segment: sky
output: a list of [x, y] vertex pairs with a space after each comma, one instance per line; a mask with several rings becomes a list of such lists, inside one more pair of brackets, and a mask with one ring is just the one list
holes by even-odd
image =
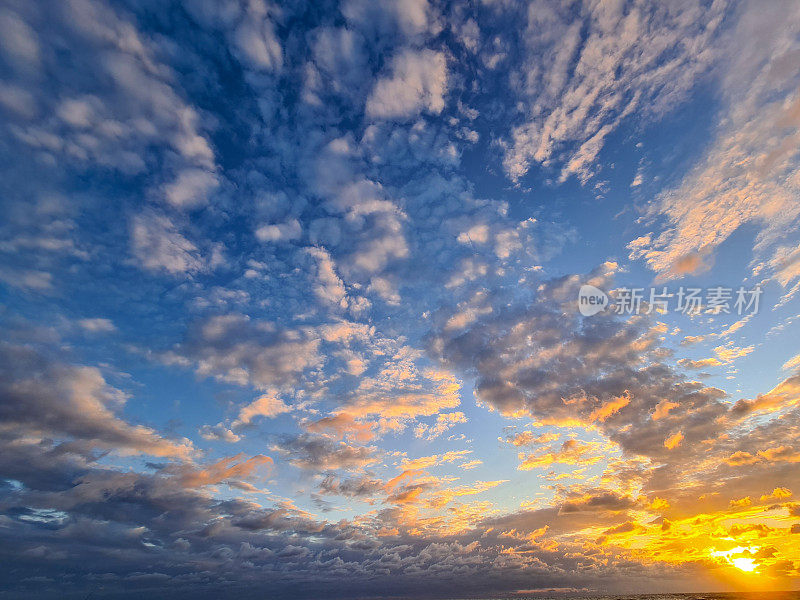
[[432, 597], [800, 588], [800, 8], [797, 2], [593, 0], [549, 1], [326, 0], [273, 3], [263, 0], [0, 0], [0, 574], [0, 597], [345, 598]]

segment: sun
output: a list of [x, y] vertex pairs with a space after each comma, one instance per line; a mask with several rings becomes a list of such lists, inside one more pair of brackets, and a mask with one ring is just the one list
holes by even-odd
[[758, 563], [750, 556], [741, 556], [746, 553], [752, 555], [756, 553], [759, 549], [758, 547], [740, 547], [724, 551], [711, 550], [710, 554], [711, 556], [724, 559], [727, 563], [745, 573], [757, 573]]
[[753, 572], [757, 569], [757, 565], [754, 560], [755, 559], [743, 557], [734, 558], [730, 561], [733, 566], [745, 572]]

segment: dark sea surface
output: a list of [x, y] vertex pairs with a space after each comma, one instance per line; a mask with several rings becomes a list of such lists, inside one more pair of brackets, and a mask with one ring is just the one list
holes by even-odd
[[531, 594], [518, 594], [488, 598], [481, 600], [566, 600], [570, 599], [581, 600], [800, 600], [800, 591], [765, 592], [759, 591], [757, 592], [715, 593], [672, 593], [625, 595], [600, 595], [560, 594], [537, 593]]

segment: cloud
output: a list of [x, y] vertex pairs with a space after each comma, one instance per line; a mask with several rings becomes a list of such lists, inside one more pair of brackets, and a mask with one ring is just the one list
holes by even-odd
[[769, 448], [758, 453], [759, 458], [771, 462], [783, 462], [796, 463], [800, 462], [800, 450], [795, 450], [793, 446], [782, 445]]
[[311, 192], [325, 199], [324, 206], [333, 217], [315, 221], [314, 234], [315, 242], [337, 247], [336, 254], [327, 249], [335, 263], [337, 274], [346, 286], [355, 283], [369, 284], [369, 290], [388, 302], [396, 302], [397, 294], [396, 287], [386, 272], [408, 257], [410, 252], [405, 235], [405, 223], [408, 217], [384, 186], [360, 173], [367, 168], [361, 161], [360, 150], [348, 135], [330, 141], [321, 148], [315, 150], [313, 160], [309, 160], [308, 167]]
[[787, 488], [783, 487], [778, 487], [773, 490], [771, 494], [762, 496], [760, 501], [764, 501], [772, 499], [782, 500], [783, 499], [789, 498], [793, 495], [791, 490]]
[[684, 438], [683, 432], [678, 432], [668, 437], [664, 442], [664, 447], [668, 449], [668, 450], [672, 450], [677, 447], [680, 446]]
[[0, 268], [0, 280], [9, 285], [24, 290], [29, 291], [46, 292], [52, 289], [53, 285], [51, 273], [40, 271]]
[[[762, 254], [790, 230], [800, 214], [796, 201], [800, 181], [797, 177], [798, 155], [796, 151], [798, 135], [798, 78], [784, 71], [783, 64], [797, 52], [795, 7], [773, 7], [763, 12], [753, 6], [742, 11], [740, 20], [726, 39], [728, 59], [722, 66], [721, 88], [725, 104], [711, 146], [678, 185], [663, 192], [651, 206], [648, 213], [668, 221], [661, 233], [640, 250], [634, 249], [632, 257], [643, 258], [650, 268], [665, 277], [674, 277], [697, 271], [703, 263], [698, 257], [710, 255], [736, 231], [751, 223], [758, 232], [755, 250]], [[787, 248], [776, 249], [771, 261], [773, 274], [784, 287], [795, 277]]]
[[232, 427], [238, 427], [250, 424], [254, 418], [261, 416], [272, 418], [291, 411], [291, 408], [280, 399], [270, 395], [263, 395], [251, 403], [241, 408], [237, 418], [232, 422]]
[[[720, 425], [713, 420], [731, 418], [737, 410], [722, 402], [724, 392], [693, 381], [661, 362], [664, 355], [660, 348], [658, 326], [636, 317], [620, 321], [599, 314], [583, 320], [573, 306], [579, 286], [586, 281], [608, 289], [613, 271], [604, 266], [582, 278], [572, 276], [540, 281], [531, 295], [521, 294], [517, 300], [501, 295], [492, 301], [493, 310], [474, 321], [466, 329], [454, 332], [443, 327], [432, 334], [429, 346], [448, 368], [474, 374], [476, 396], [479, 402], [507, 416], [532, 416], [539, 424], [599, 430], [627, 452], [657, 459], [668, 451], [661, 442], [676, 433], [671, 426], [672, 418], [681, 418], [685, 440], [680, 451], [690, 453], [689, 446], [717, 435]], [[558, 458], [544, 454], [533, 454], [527, 464], [532, 466]], [[665, 400], [678, 405], [670, 407], [669, 418], [661, 418]], [[451, 312], [444, 310], [439, 318], [440, 327], [446, 323]]]
[[19, 63], [23, 66], [38, 66], [40, 59], [40, 48], [37, 35], [20, 17], [10, 10], [3, 10], [0, 14], [0, 32], [2, 32], [2, 40], [1, 45], [6, 56]]
[[769, 259], [767, 263], [772, 270], [777, 281], [785, 288], [794, 282], [792, 286], [780, 300], [778, 306], [784, 304], [794, 296], [800, 288], [800, 246], [796, 247], [779, 246], [775, 250], [773, 256]]
[[360, 107], [364, 100], [363, 88], [366, 84], [363, 75], [369, 68], [369, 59], [364, 37], [357, 29], [342, 27], [323, 27], [312, 32], [313, 67], [309, 63], [304, 88], [304, 94], [306, 101], [320, 106], [329, 95], [344, 96]]
[[191, 442], [187, 439], [172, 441], [162, 436], [148, 426], [131, 424], [115, 414], [115, 410], [124, 405], [127, 398], [122, 391], [108, 384], [99, 370], [95, 367], [75, 366], [60, 362], [30, 348], [3, 343], [0, 347], [3, 367], [0, 371], [0, 410], [5, 431], [17, 429], [18, 435], [68, 437], [108, 450], [113, 450], [125, 454], [148, 454], [161, 457], [188, 458], [195, 452]]
[[782, 370], [791, 370], [797, 368], [800, 364], [800, 354], [797, 354], [781, 366]]
[[528, 446], [546, 444], [557, 440], [561, 437], [561, 433], [549, 432], [537, 436], [531, 431], [524, 431], [517, 434], [509, 435], [505, 441], [515, 446]]
[[199, 435], [204, 439], [208, 441], [224, 441], [230, 443], [234, 443], [240, 441], [241, 437], [228, 428], [224, 424], [220, 423], [216, 425], [203, 425], [198, 431]]
[[186, 209], [193, 209], [205, 204], [208, 196], [219, 184], [219, 178], [213, 173], [197, 168], [181, 171], [173, 182], [167, 185], [165, 189], [165, 195], [168, 203], [177, 208]]
[[265, 225], [258, 228], [255, 233], [258, 241], [276, 243], [274, 242], [288, 241], [298, 239], [301, 235], [301, 228], [298, 221], [295, 219], [286, 223]]
[[291, 412], [292, 408], [284, 403], [281, 399], [269, 394], [264, 394], [249, 404], [240, 408], [238, 415], [230, 424], [219, 423], [213, 426], [205, 425], [200, 428], [199, 433], [206, 440], [216, 440], [234, 443], [241, 440], [241, 430], [246, 427], [252, 425], [254, 420], [258, 417], [274, 418], [282, 414]]
[[187, 5], [188, 12], [202, 25], [211, 29], [221, 30], [227, 39], [233, 53], [243, 65], [257, 72], [261, 71], [272, 72], [281, 69], [283, 62], [283, 49], [276, 33], [274, 19], [280, 15], [279, 9], [271, 4], [262, 0], [258, 0], [242, 3], [232, 0], [213, 1], [205, 0], [191, 0]]
[[335, 470], [358, 471], [378, 461], [377, 448], [351, 445], [343, 441], [338, 442], [324, 436], [304, 434], [292, 437], [285, 437], [272, 448], [281, 454], [293, 465], [302, 469], [320, 472]]
[[589, 416], [589, 421], [599, 421], [603, 422], [629, 404], [630, 404], [630, 395], [623, 395], [608, 402], [594, 410]]
[[401, 429], [411, 420], [421, 416], [429, 416], [437, 414], [442, 410], [456, 408], [460, 403], [459, 392], [460, 384], [454, 376], [447, 372], [430, 369], [420, 371], [408, 358], [395, 364], [389, 363], [373, 378], [365, 377], [360, 380], [352, 398], [346, 405], [347, 412], [362, 418], [376, 416], [380, 419], [382, 427], [390, 429]]
[[282, 63], [282, 49], [279, 42], [276, 38], [273, 25], [267, 17], [268, 13], [265, 4], [258, 2], [251, 2], [248, 6], [248, 10], [244, 15], [241, 23], [234, 31], [232, 37], [236, 48], [244, 59], [256, 69], [275, 70], [280, 68]]
[[262, 455], [257, 455], [242, 461], [245, 453], [240, 453], [234, 456], [224, 458], [215, 463], [198, 468], [186, 464], [166, 467], [163, 471], [175, 477], [180, 484], [186, 487], [195, 488], [222, 483], [226, 483], [235, 487], [242, 487], [241, 480], [251, 476], [256, 469], [265, 466], [269, 467], [273, 465], [273, 460], [269, 457]]
[[410, 471], [426, 469], [439, 465], [453, 462], [462, 458], [471, 453], [471, 450], [460, 450], [456, 451], [450, 451], [443, 454], [439, 454], [428, 456], [420, 457], [412, 460], [404, 459], [401, 464], [401, 468], [405, 471]]
[[731, 409], [732, 416], [736, 419], [745, 418], [755, 414], [773, 413], [788, 410], [797, 406], [800, 401], [798, 393], [800, 389], [800, 375], [795, 374], [784, 380], [766, 393], [759, 395], [755, 398], [738, 400]]
[[376, 35], [400, 34], [404, 37], [413, 38], [428, 33], [436, 33], [440, 27], [435, 9], [425, 0], [348, 0], [343, 4], [342, 12], [349, 22], [364, 29], [373, 29]]
[[352, 415], [345, 412], [341, 412], [336, 414], [303, 424], [303, 428], [310, 433], [318, 433], [334, 437], [338, 439], [351, 438], [358, 442], [367, 442], [371, 440], [375, 437], [375, 424], [370, 422], [357, 421]]
[[723, 364], [721, 361], [716, 358], [709, 358], [697, 360], [687, 359], [683, 358], [678, 361], [678, 365], [685, 368], [695, 370], [703, 369], [709, 367], [719, 366]]
[[459, 465], [459, 468], [466, 470], [470, 470], [478, 467], [484, 463], [480, 460], [472, 460], [466, 462]]
[[116, 331], [116, 327], [110, 319], [104, 318], [89, 318], [85, 319], [80, 319], [78, 322], [79, 327], [91, 333], [107, 333]]
[[598, 451], [596, 444], [583, 443], [576, 440], [565, 440], [558, 451], [541, 451], [527, 455], [520, 453], [519, 457], [521, 461], [518, 470], [530, 470], [547, 466], [554, 464], [583, 465], [595, 464], [604, 458]]
[[319, 489], [320, 493], [328, 495], [335, 495], [356, 498], [365, 498], [380, 495], [384, 490], [384, 482], [367, 474], [345, 479], [341, 479], [329, 474], [320, 482]]
[[584, 183], [597, 172], [596, 160], [608, 137], [633, 111], [645, 118], [659, 116], [685, 96], [701, 74], [709, 68], [714, 57], [712, 43], [717, 36], [724, 8], [723, 2], [707, 9], [701, 2], [686, 2], [676, 13], [663, 6], [637, 2], [627, 6], [582, 2], [574, 7], [561, 7], [544, 2], [532, 2], [527, 9], [527, 29], [524, 35], [524, 57], [513, 81], [522, 107], [521, 124], [515, 126], [503, 145], [503, 166], [510, 179], [517, 181], [526, 174], [532, 162], [559, 167], [561, 181], [574, 174]]
[[160, 354], [166, 363], [192, 364], [199, 376], [212, 377], [241, 385], [250, 385], [260, 389], [291, 384], [307, 369], [319, 364], [322, 360], [318, 353], [320, 340], [307, 331], [287, 329], [268, 321], [256, 321], [245, 315], [235, 313], [211, 317], [195, 323], [189, 327], [184, 341], [168, 352]]
[[317, 262], [316, 283], [314, 287], [314, 293], [322, 300], [341, 307], [347, 306], [345, 286], [336, 271], [336, 266], [329, 253], [320, 248], [312, 248], [307, 251]]
[[734, 466], [738, 466], [743, 465], [752, 464], [758, 461], [758, 458], [747, 452], [739, 451], [732, 454], [726, 461], [728, 465]]
[[415, 429], [415, 437], [426, 437], [426, 439], [431, 440], [439, 436], [457, 424], [469, 422], [464, 413], [459, 411], [450, 413], [439, 413], [436, 418], [436, 422], [432, 425], [420, 424]]
[[667, 400], [663, 400], [657, 404], [651, 416], [652, 420], [658, 420], [666, 418], [669, 416], [671, 410], [680, 407], [680, 404], [676, 402], [672, 402]]
[[208, 264], [201, 254], [199, 248], [180, 233], [170, 218], [164, 215], [150, 214], [144, 214], [133, 217], [130, 228], [132, 253], [145, 269], [158, 272], [163, 271], [171, 275], [191, 275], [206, 269]]
[[[793, 373], [765, 394], [739, 399], [684, 372], [663, 324], [646, 315], [579, 317], [574, 297], [583, 282], [610, 289], [626, 264], [609, 262], [586, 274], [573, 274], [560, 249], [598, 240], [552, 220], [574, 221], [571, 207], [541, 206], [492, 185], [494, 148], [500, 150], [507, 175], [521, 182], [532, 165], [533, 192], [575, 175], [583, 184], [601, 172], [600, 153], [631, 126], [650, 125], [682, 99], [708, 67], [726, 60], [717, 33], [754, 9], [689, 1], [677, 7], [643, 3], [514, 6], [503, 2], [434, 6], [423, 0], [345, 0], [336, 11], [252, 0], [188, 0], [178, 8], [146, 1], [65, 0], [53, 10], [11, 0], [3, 13], [16, 29], [0, 41], [0, 108], [7, 194], [0, 276], [9, 286], [0, 317], [8, 351], [0, 362], [0, 549], [0, 587], [10, 595], [71, 596], [102, 586], [104, 593], [193, 597], [257, 594], [266, 580], [275, 596], [377, 596], [389, 589], [406, 596], [523, 590], [676, 587], [731, 567], [707, 551], [724, 542], [761, 546], [750, 557], [763, 573], [796, 574], [789, 534], [800, 512], [790, 493], [797, 469], [797, 380]], [[792, 291], [796, 239], [770, 245], [756, 266]], [[667, 245], [658, 210], [631, 251], [667, 250]], [[699, 354], [728, 365], [758, 350], [739, 340]], [[661, 181], [644, 160], [636, 166], [614, 160], [627, 194], [633, 167], [643, 176], [637, 195]], [[691, 248], [674, 263], [681, 273], [712, 265], [714, 252]], [[268, 447], [270, 456], [227, 452], [221, 442]], [[196, 436], [194, 443], [138, 421], [150, 418]], [[769, 137], [769, 169], [787, 161]], [[777, 136], [791, 141], [793, 104], [785, 103], [786, 127]], [[35, 313], [37, 328], [20, 333], [16, 321]]]
[[[125, 10], [116, 10], [104, 2], [92, 0], [61, 2], [53, 12], [19, 2], [3, 12], [0, 27], [7, 28], [4, 47], [18, 61], [25, 60], [27, 75], [17, 79], [17, 87], [6, 92], [7, 101], [14, 105], [22, 98], [37, 98], [27, 111], [15, 111], [22, 119], [10, 124], [9, 134], [45, 168], [55, 159], [84, 172], [94, 168], [111, 169], [126, 176], [151, 172], [147, 187], [176, 205], [197, 204], [217, 185], [215, 156], [197, 110], [186, 101], [176, 83], [177, 76], [166, 63], [163, 49], [157, 42], [138, 30]], [[51, 41], [57, 37], [70, 49], [70, 60], [63, 60], [63, 54], [55, 49]], [[32, 33], [32, 23], [39, 30], [48, 32], [47, 44]], [[26, 113], [48, 115], [33, 121], [25, 117]], [[172, 184], [162, 185], [175, 172], [181, 173]], [[84, 77], [90, 71], [94, 77]]]
[[447, 88], [447, 67], [444, 54], [430, 50], [415, 51], [405, 50], [393, 57], [391, 64], [391, 75], [377, 81], [367, 101], [366, 112], [368, 117], [382, 119], [407, 119], [424, 112], [439, 114], [444, 108], [444, 98]]
[[588, 512], [601, 511], [624, 511], [637, 505], [632, 498], [612, 492], [602, 492], [597, 494], [590, 494], [579, 499], [570, 501], [563, 504], [560, 508], [560, 512], [565, 514], [568, 513], [588, 511]]

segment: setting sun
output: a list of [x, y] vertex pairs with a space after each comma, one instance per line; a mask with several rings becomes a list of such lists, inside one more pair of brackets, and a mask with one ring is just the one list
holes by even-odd
[[758, 564], [753, 557], [761, 548], [755, 546], [745, 547], [739, 546], [729, 550], [721, 551], [711, 551], [710, 556], [717, 558], [721, 558], [734, 567], [746, 573], [757, 573]]
[[741, 557], [732, 559], [731, 562], [735, 567], [745, 572], [753, 572], [757, 569], [757, 565], [754, 560], [755, 559], [750, 558]]

